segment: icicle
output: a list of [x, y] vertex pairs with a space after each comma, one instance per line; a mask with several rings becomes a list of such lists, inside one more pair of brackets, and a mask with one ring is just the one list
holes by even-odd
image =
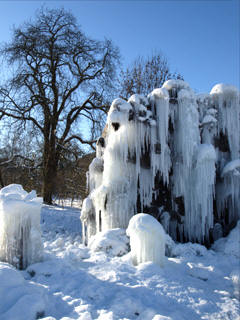
[[229, 224], [237, 221], [240, 217], [240, 159], [236, 159], [226, 164], [222, 171], [221, 176], [223, 180], [221, 184], [220, 183], [218, 187], [217, 200], [217, 204], [219, 216], [220, 216], [224, 209], [224, 208], [228, 208], [229, 220]]
[[209, 231], [213, 226], [213, 200], [215, 193], [215, 170], [216, 154], [213, 145], [203, 144], [198, 146], [197, 155], [195, 166], [192, 172], [192, 176], [189, 182], [190, 188], [187, 188], [190, 194], [186, 202], [185, 201], [186, 207], [185, 226], [186, 234], [190, 240], [194, 241], [203, 242], [208, 239], [208, 235]]
[[177, 117], [175, 127], [173, 140], [174, 146], [174, 154], [173, 156], [175, 160], [173, 168], [174, 182], [174, 193], [176, 197], [184, 196], [185, 206], [188, 206], [187, 202], [190, 201], [188, 188], [190, 179], [193, 162], [193, 157], [198, 145], [200, 144], [200, 140], [199, 123], [197, 107], [194, 95], [191, 90], [182, 89], [178, 93], [178, 102]]
[[156, 129], [156, 140], [151, 143], [155, 145], [155, 149], [157, 148], [161, 149], [157, 152], [161, 154], [156, 157], [157, 150], [153, 150], [152, 154], [152, 163], [153, 175], [155, 176], [158, 170], [160, 171], [163, 177], [164, 182], [168, 184], [169, 180], [169, 171], [171, 166], [170, 151], [168, 145], [168, 135], [169, 113], [169, 95], [167, 89], [161, 88], [163, 89], [156, 89], [149, 95], [149, 99], [152, 105], [152, 109], [154, 109], [156, 114], [156, 120], [157, 124]]
[[221, 84], [217, 84], [219, 85], [214, 86], [210, 93], [212, 96], [215, 104], [218, 110], [218, 134], [222, 133], [227, 135], [227, 137], [230, 149], [231, 155], [231, 160], [238, 159], [240, 156], [240, 108], [239, 91], [233, 86]]

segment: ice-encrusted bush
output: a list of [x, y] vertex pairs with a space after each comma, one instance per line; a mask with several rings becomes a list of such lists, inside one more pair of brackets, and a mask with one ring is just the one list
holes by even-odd
[[40, 214], [42, 202], [42, 198], [38, 198], [35, 191], [28, 193], [23, 189], [21, 185], [16, 184], [12, 184], [6, 187], [5, 187], [0, 190], [0, 260], [11, 264], [20, 269], [24, 269], [31, 264], [40, 261], [42, 257], [42, 247], [40, 225]]
[[128, 226], [127, 233], [130, 237], [130, 243], [132, 259], [134, 265], [137, 265], [143, 262], [151, 261], [162, 266], [164, 265], [165, 253], [165, 232], [162, 226], [155, 218], [147, 214], [141, 213], [132, 217], [130, 221]]

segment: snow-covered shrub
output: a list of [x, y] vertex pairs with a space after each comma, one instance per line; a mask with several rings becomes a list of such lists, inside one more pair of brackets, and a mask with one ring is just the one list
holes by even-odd
[[151, 261], [162, 266], [164, 265], [165, 253], [165, 232], [163, 228], [159, 222], [152, 216], [144, 213], [140, 213], [132, 217], [130, 221], [129, 220], [129, 225], [127, 230], [127, 234], [130, 238], [130, 243], [132, 260], [134, 265], [137, 265], [143, 262]]
[[114, 256], [122, 256], [128, 252], [129, 250], [129, 240], [124, 229], [122, 229], [116, 228], [118, 229], [113, 229], [108, 231], [102, 232], [101, 232], [90, 238], [89, 243], [89, 248], [94, 251], [101, 251], [105, 252], [109, 255]]
[[42, 246], [40, 226], [40, 215], [42, 200], [42, 198], [38, 198], [35, 191], [28, 193], [24, 190], [21, 185], [13, 184], [5, 187], [0, 190], [0, 260], [11, 264], [20, 269], [24, 269], [31, 264], [40, 261], [42, 256]]

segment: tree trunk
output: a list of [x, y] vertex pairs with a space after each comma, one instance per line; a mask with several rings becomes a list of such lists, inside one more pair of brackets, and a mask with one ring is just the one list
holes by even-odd
[[0, 170], [0, 185], [2, 189], [5, 185], [2, 177], [2, 170]]
[[56, 152], [55, 143], [50, 147], [48, 143], [45, 142], [44, 155], [43, 176], [43, 186], [42, 190], [43, 198], [44, 203], [48, 204], [52, 204], [52, 198], [54, 194], [56, 182], [57, 173], [58, 165], [58, 156]]
[[54, 163], [50, 163], [44, 168], [43, 177], [43, 199], [44, 203], [48, 204], [52, 204], [52, 198], [54, 193], [56, 177], [57, 175], [57, 167]]

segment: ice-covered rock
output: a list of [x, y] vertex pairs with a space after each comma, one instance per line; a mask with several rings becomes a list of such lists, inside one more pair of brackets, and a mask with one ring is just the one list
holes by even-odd
[[150, 261], [162, 266], [164, 265], [165, 255], [165, 232], [163, 228], [159, 222], [152, 216], [144, 213], [139, 213], [131, 218], [126, 234], [130, 236], [130, 243], [132, 260], [134, 265], [137, 265], [144, 262]]
[[12, 184], [0, 190], [0, 260], [11, 264], [20, 269], [24, 269], [29, 265], [42, 259], [42, 246], [40, 226], [40, 214], [42, 202], [42, 198], [38, 198], [35, 191], [28, 193], [24, 190], [21, 185]]

